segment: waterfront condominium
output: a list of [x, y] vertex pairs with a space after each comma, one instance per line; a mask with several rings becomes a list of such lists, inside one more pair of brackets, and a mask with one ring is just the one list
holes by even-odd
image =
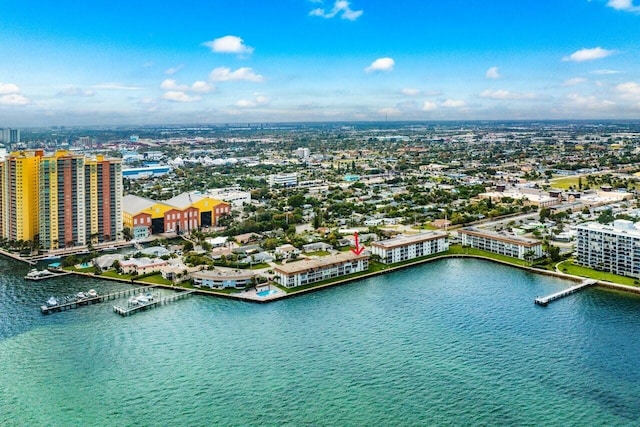
[[11, 153], [1, 164], [0, 180], [2, 184], [1, 198], [2, 208], [2, 236], [12, 240], [38, 241], [41, 249], [45, 251], [112, 241], [122, 238], [123, 217], [122, 210], [122, 173], [121, 160], [99, 156], [91, 158], [66, 151], [60, 151], [48, 156], [41, 150], [29, 150]]
[[576, 263], [583, 266], [624, 276], [640, 277], [640, 232], [631, 221], [623, 220], [616, 220], [611, 224], [606, 225], [594, 222], [577, 225]]
[[371, 253], [379, 256], [382, 263], [389, 264], [413, 259], [441, 252], [447, 251], [449, 247], [447, 233], [434, 231], [412, 235], [401, 236], [386, 240], [371, 243]]
[[521, 259], [536, 259], [543, 256], [542, 245], [540, 241], [513, 235], [468, 227], [458, 230], [462, 245], [495, 253]]
[[351, 252], [345, 252], [337, 255], [323, 257], [303, 260], [279, 265], [274, 268], [275, 278], [281, 285], [290, 288], [306, 285], [329, 279], [364, 271], [368, 270], [369, 260], [369, 255], [362, 254], [357, 256]]

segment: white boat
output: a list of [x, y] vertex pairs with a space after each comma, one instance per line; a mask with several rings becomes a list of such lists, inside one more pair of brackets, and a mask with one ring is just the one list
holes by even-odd
[[152, 293], [148, 293], [145, 295], [146, 297], [149, 301], [153, 301], [154, 299], [154, 297]]
[[135, 296], [133, 296], [128, 299], [128, 303], [130, 306], [134, 306], [139, 304], [138, 298]]
[[52, 296], [46, 302], [47, 306], [49, 307], [53, 307], [59, 305], [59, 304], [56, 298]]
[[32, 269], [24, 278], [27, 280], [39, 280], [48, 277], [55, 276], [55, 273], [53, 273], [48, 270], [47, 269], [43, 270]]
[[142, 304], [147, 304], [149, 303], [149, 299], [144, 295], [139, 295], [137, 298], [138, 304], [144, 305]]
[[91, 289], [85, 294], [90, 298], [94, 298], [98, 296], [98, 294], [96, 290], [95, 289]]
[[86, 294], [83, 292], [78, 292], [76, 295], [77, 300], [82, 300], [87, 298], [87, 294]]

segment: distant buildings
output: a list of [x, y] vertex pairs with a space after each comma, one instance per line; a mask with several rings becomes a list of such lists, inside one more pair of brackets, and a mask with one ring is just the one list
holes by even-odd
[[133, 179], [146, 178], [165, 175], [171, 171], [171, 166], [150, 166], [148, 167], [128, 168], [123, 170], [123, 177], [126, 178]]
[[276, 279], [281, 285], [290, 288], [306, 285], [329, 279], [364, 271], [368, 270], [369, 260], [369, 255], [356, 255], [350, 252], [345, 252], [337, 255], [329, 256], [316, 259], [309, 259], [283, 264], [274, 268]]
[[461, 240], [462, 245], [495, 253], [521, 259], [526, 259], [530, 256], [532, 260], [543, 256], [542, 245], [540, 241], [517, 236], [507, 235], [496, 232], [469, 227], [458, 230]]
[[605, 225], [594, 222], [583, 224], [577, 226], [577, 241], [575, 254], [576, 263], [583, 266], [624, 276], [640, 277], [640, 232], [631, 221], [623, 220], [615, 220], [613, 224]]
[[391, 264], [441, 252], [447, 251], [449, 248], [447, 233], [432, 231], [433, 232], [422, 233], [414, 235], [401, 236], [395, 238], [371, 243], [371, 253], [379, 256], [382, 263]]
[[276, 186], [289, 187], [296, 186], [298, 182], [298, 173], [289, 173], [287, 174], [274, 174], [269, 176], [269, 184], [271, 187]]
[[296, 149], [295, 154], [297, 157], [303, 160], [308, 159], [310, 156], [310, 149], [305, 147], [300, 147]]
[[99, 156], [91, 158], [65, 151], [58, 151], [52, 155], [47, 155], [41, 150], [28, 150], [10, 153], [0, 165], [0, 223], [1, 235], [9, 240], [38, 241], [40, 248], [47, 250], [113, 241], [122, 238], [122, 175], [121, 160]]
[[229, 204], [219, 200], [211, 198], [199, 192], [188, 192], [164, 201], [157, 201], [134, 195], [128, 195], [123, 198], [124, 212], [124, 226], [130, 229], [134, 239], [144, 239], [152, 234], [167, 233], [180, 233], [195, 230], [201, 227], [216, 226], [220, 217], [228, 214], [231, 209]]
[[245, 204], [251, 203], [251, 193], [247, 191], [241, 191], [236, 188], [222, 188], [220, 189], [212, 189], [207, 191], [207, 194], [214, 198], [222, 200], [229, 203], [234, 207], [240, 208]]
[[8, 144], [20, 143], [20, 130], [18, 129], [12, 129], [7, 128], [3, 129], [0, 129], [0, 142]]

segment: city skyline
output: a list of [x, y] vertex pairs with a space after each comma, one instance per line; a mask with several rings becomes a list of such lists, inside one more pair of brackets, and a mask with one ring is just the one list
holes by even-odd
[[121, 1], [79, 4], [68, 1], [39, 1], [37, 7], [19, 1], [7, 0], [0, 18], [0, 53], [5, 61], [0, 73], [0, 126], [89, 125], [306, 121], [530, 119], [635, 119], [640, 115], [640, 54], [636, 42], [640, 37], [640, 5], [630, 0], [563, 0], [556, 2], [436, 2], [406, 1], [396, 5], [384, 1], [345, 0], [283, 0], [274, 4], [252, 0], [232, 3], [197, 1], [129, 4]]

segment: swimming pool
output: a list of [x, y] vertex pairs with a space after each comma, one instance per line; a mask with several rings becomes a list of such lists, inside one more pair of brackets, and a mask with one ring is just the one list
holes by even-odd
[[256, 293], [257, 296], [264, 297], [275, 294], [278, 292], [275, 290], [271, 289], [269, 290], [264, 290]]

